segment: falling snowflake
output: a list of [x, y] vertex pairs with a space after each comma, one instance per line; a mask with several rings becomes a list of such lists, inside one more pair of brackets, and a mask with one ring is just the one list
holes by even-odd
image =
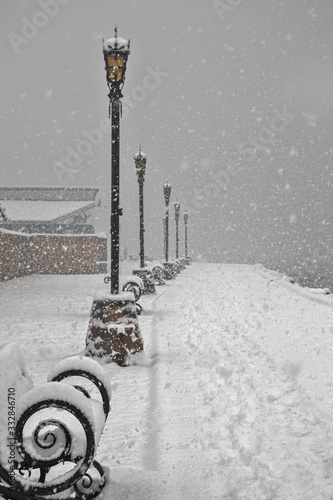
[[311, 8], [309, 9], [308, 9], [307, 13], [308, 17], [316, 18], [317, 17], [316, 8]]
[[293, 146], [289, 154], [289, 156], [294, 157], [298, 157], [299, 155], [299, 154], [296, 148]]
[[297, 215], [295, 213], [291, 213], [293, 214], [290, 214], [289, 219], [290, 224], [295, 224], [297, 221]]
[[319, 116], [314, 113], [308, 113], [304, 112], [303, 111], [302, 116], [304, 116], [307, 121], [307, 124], [310, 126], [316, 127], [317, 123], [316, 122]]

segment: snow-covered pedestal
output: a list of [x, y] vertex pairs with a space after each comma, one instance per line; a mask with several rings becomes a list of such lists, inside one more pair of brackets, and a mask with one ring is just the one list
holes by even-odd
[[143, 282], [144, 288], [143, 286], [142, 294], [146, 295], [151, 294], [156, 294], [156, 290], [154, 281], [154, 277], [151, 269], [147, 267], [143, 268], [137, 268], [132, 271], [134, 276], [137, 276], [141, 278]]
[[130, 355], [143, 350], [143, 344], [140, 332], [135, 303], [133, 293], [127, 292], [116, 294], [98, 292], [94, 296], [86, 340], [86, 352], [87, 356], [94, 356], [108, 358], [108, 361], [116, 363], [121, 366], [127, 366], [129, 361]]

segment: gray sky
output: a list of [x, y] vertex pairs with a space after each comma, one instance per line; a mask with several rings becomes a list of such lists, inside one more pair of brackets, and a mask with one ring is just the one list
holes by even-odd
[[[113, 36], [114, 24], [118, 24], [120, 37], [132, 39], [124, 90], [124, 114], [121, 124], [121, 204], [123, 208], [121, 243], [130, 253], [138, 254], [138, 190], [133, 158], [140, 144], [148, 156], [145, 189], [146, 253], [159, 258], [162, 252], [163, 182], [172, 184], [172, 201], [178, 200], [189, 212], [189, 247], [195, 256], [208, 261], [261, 262], [277, 268], [286, 262], [294, 264], [331, 250], [332, 217], [333, 133], [333, 0], [132, 0], [0, 0], [1, 44], [1, 180], [3, 185], [33, 186], [97, 186], [101, 189], [105, 211], [98, 228], [109, 231], [110, 135], [100, 124], [108, 115], [108, 100], [101, 39]], [[171, 232], [171, 256], [174, 251], [174, 222], [172, 209]], [[183, 244], [183, 223], [181, 219], [181, 248]]]

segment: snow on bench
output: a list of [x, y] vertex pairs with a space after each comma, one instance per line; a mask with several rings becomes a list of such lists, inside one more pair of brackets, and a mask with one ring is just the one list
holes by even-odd
[[27, 372], [22, 355], [18, 347], [11, 345], [0, 350], [0, 376], [1, 380], [0, 399], [0, 493], [9, 499], [74, 498], [88, 499], [95, 497], [105, 484], [104, 472], [101, 466], [94, 458], [109, 410], [111, 395], [110, 383], [102, 367], [94, 360], [84, 357], [71, 357], [61, 362], [52, 369], [47, 378], [48, 382], [34, 387], [32, 381]]
[[137, 314], [140, 315], [142, 310], [142, 307], [138, 302], [143, 292], [144, 288], [144, 284], [142, 279], [138, 276], [133, 275], [128, 277], [124, 277], [122, 281], [122, 291], [127, 292], [132, 292], [134, 296], [134, 298], [136, 309]]
[[156, 284], [160, 285], [164, 285], [165, 283], [164, 278], [163, 280], [164, 274], [164, 269], [165, 269], [163, 265], [158, 263], [157, 265], [156, 263], [152, 269], [153, 276], [155, 280]]

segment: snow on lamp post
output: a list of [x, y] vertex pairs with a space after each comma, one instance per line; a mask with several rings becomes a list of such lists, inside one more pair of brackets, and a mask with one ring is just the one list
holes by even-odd
[[144, 217], [143, 194], [143, 187], [145, 176], [146, 166], [146, 162], [147, 158], [146, 154], [141, 151], [141, 147], [140, 145], [139, 153], [135, 154], [134, 157], [137, 175], [139, 186], [139, 205], [140, 227], [140, 269], [133, 269], [133, 275], [139, 276], [143, 282], [143, 287], [142, 294], [152, 294], [156, 293], [155, 285], [155, 281], [152, 273], [150, 269], [145, 267], [144, 237]]
[[165, 206], [166, 207], [165, 218], [163, 219], [164, 231], [164, 238], [165, 261], [163, 262], [164, 268], [164, 275], [165, 279], [172, 279], [175, 275], [175, 262], [169, 262], [169, 204], [171, 192], [171, 185], [167, 182], [163, 187], [164, 192]]
[[105, 41], [103, 39], [103, 50], [107, 82], [110, 92], [108, 96], [110, 101], [110, 107], [112, 119], [111, 132], [111, 213], [110, 222], [111, 244], [111, 270], [110, 274], [111, 290], [111, 294], [118, 294], [119, 290], [119, 235], [120, 229], [119, 220], [119, 216], [122, 215], [122, 210], [119, 206], [119, 155], [120, 133], [120, 111], [122, 94], [122, 90], [124, 83], [128, 56], [130, 52], [130, 41], [117, 37], [117, 26], [115, 29], [115, 37]]
[[163, 230], [163, 253], [165, 259], [166, 251], [166, 217], [164, 217], [162, 218]]
[[143, 186], [145, 178], [146, 164], [146, 154], [142, 152], [140, 147], [139, 153], [135, 154], [134, 157], [137, 176], [139, 187], [139, 203], [140, 225], [140, 267], [143, 268], [145, 267], [144, 256], [144, 215], [143, 192]]
[[130, 52], [130, 42], [119, 37], [115, 27], [115, 36], [103, 42], [103, 51], [107, 83], [109, 90], [109, 117], [111, 117], [111, 213], [110, 222], [111, 244], [111, 264], [110, 275], [104, 279], [105, 283], [111, 283], [109, 294], [103, 291], [95, 294], [91, 311], [86, 342], [86, 352], [87, 356], [108, 357], [111, 361], [123, 366], [128, 365], [130, 354], [144, 350], [138, 322], [133, 292], [119, 293], [119, 216], [122, 215], [122, 210], [119, 206], [119, 180], [120, 176], [119, 167], [120, 117], [122, 90], [124, 83], [128, 56]]
[[185, 255], [186, 259], [188, 255], [188, 235], [187, 230], [188, 218], [188, 214], [186, 211], [184, 214], [185, 236]]
[[171, 186], [169, 183], [165, 183], [163, 187], [164, 191], [165, 205], [166, 209], [165, 224], [165, 261], [167, 264], [168, 260], [169, 242], [169, 204], [171, 193]]
[[190, 264], [190, 260], [188, 256], [188, 218], [189, 216], [187, 212], [185, 212], [184, 215], [185, 236], [185, 254], [186, 264]]
[[177, 200], [174, 204], [175, 213], [176, 231], [176, 259], [180, 258], [179, 257], [179, 224], [180, 208], [180, 204]]

